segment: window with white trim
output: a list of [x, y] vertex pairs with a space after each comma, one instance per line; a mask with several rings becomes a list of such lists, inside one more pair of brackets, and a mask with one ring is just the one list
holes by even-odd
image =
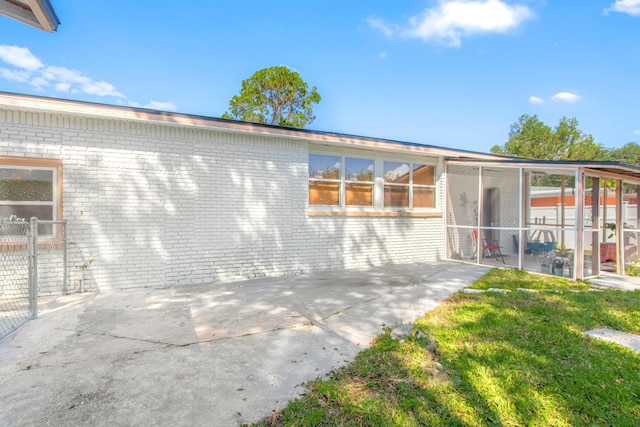
[[384, 161], [384, 207], [411, 208], [435, 208], [435, 169], [433, 165], [422, 164], [409, 162], [388, 161]]
[[40, 220], [59, 220], [62, 212], [60, 196], [61, 170], [61, 162], [56, 160], [34, 159], [0, 157], [0, 220], [20, 220], [29, 221], [31, 217], [36, 217]]
[[374, 160], [363, 158], [322, 154], [310, 154], [309, 161], [309, 205], [340, 206], [373, 206], [373, 192], [375, 175], [374, 170]]
[[432, 164], [393, 160], [384, 158], [380, 155], [374, 158], [347, 154], [319, 153], [309, 153], [309, 206], [320, 206], [358, 209], [369, 208], [379, 210], [386, 208], [402, 210], [409, 209], [436, 209], [436, 182], [435, 177], [436, 167]]
[[375, 165], [374, 160], [370, 159], [350, 157], [344, 157], [345, 167], [345, 206], [373, 206], [373, 197], [375, 174]]

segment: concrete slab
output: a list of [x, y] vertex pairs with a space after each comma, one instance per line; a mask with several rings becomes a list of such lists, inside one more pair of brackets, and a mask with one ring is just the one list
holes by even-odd
[[589, 279], [589, 282], [600, 287], [616, 289], [627, 291], [631, 291], [640, 290], [640, 277], [624, 276], [603, 273], [601, 277], [597, 278]]
[[0, 425], [30, 426], [43, 425], [92, 425], [96, 426], [143, 425], [212, 425], [229, 426], [255, 422], [304, 392], [303, 382], [327, 375], [334, 369], [351, 361], [383, 328], [409, 322], [435, 307], [452, 293], [463, 288], [487, 271], [485, 267], [449, 262], [387, 266], [360, 270], [331, 271], [297, 277], [271, 278], [241, 282], [89, 294], [75, 294], [61, 298], [40, 316], [0, 342]]
[[598, 328], [600, 329], [588, 330], [585, 334], [589, 336], [618, 344], [629, 348], [639, 353], [640, 353], [640, 336], [633, 334], [622, 332], [608, 328]]

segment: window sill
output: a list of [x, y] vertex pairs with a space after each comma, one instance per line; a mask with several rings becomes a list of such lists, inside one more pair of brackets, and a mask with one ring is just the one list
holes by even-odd
[[406, 217], [429, 218], [443, 218], [443, 212], [439, 211], [414, 211], [410, 212], [392, 211], [331, 211], [309, 210], [307, 213], [308, 217]]

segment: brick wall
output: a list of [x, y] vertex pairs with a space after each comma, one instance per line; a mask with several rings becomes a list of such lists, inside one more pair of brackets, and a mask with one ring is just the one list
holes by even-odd
[[[81, 264], [90, 264], [85, 275], [85, 285], [107, 289], [201, 283], [223, 280], [291, 274], [325, 269], [357, 267], [380, 264], [431, 261], [444, 258], [444, 217], [308, 217], [308, 146], [306, 142], [266, 136], [250, 136], [229, 131], [131, 120], [107, 119], [51, 112], [12, 111], [0, 106], [0, 156], [63, 159], [63, 216], [69, 223], [70, 286], [74, 287], [75, 273]], [[438, 193], [440, 207], [444, 204], [443, 176]]]

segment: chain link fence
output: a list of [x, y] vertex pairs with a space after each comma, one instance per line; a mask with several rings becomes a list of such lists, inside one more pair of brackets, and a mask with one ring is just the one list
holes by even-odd
[[39, 221], [34, 218], [29, 222], [9, 219], [0, 220], [0, 340], [30, 319], [37, 318], [38, 310], [47, 306], [59, 296], [67, 293], [67, 254], [66, 221]]

